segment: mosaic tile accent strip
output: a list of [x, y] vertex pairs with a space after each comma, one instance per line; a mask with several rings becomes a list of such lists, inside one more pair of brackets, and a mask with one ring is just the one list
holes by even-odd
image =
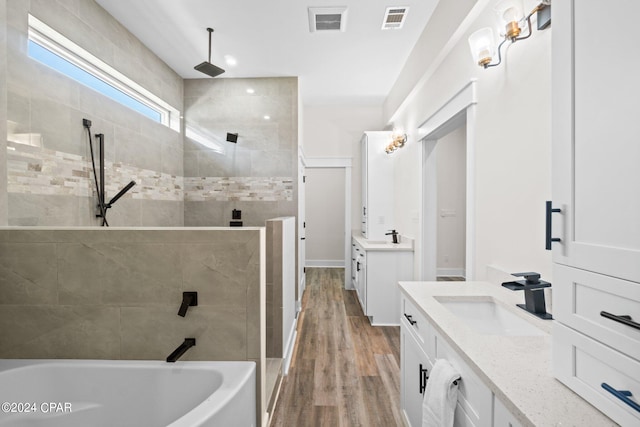
[[293, 179], [290, 177], [185, 177], [184, 182], [185, 188], [184, 192], [185, 196], [185, 201], [293, 201]]
[[[289, 177], [188, 177], [176, 176], [123, 164], [105, 161], [106, 200], [114, 195], [130, 181], [134, 180], [138, 184], [122, 197], [148, 200], [187, 201], [293, 201], [293, 179]], [[94, 181], [90, 159], [77, 155], [9, 141], [7, 148], [7, 170], [8, 178], [7, 189], [9, 193], [76, 196], [77, 197], [95, 197]]]
[[[7, 172], [8, 178], [7, 189], [9, 193], [53, 195], [67, 195], [81, 197], [94, 197], [95, 189], [91, 160], [81, 156], [13, 142], [9, 142], [7, 148]], [[133, 179], [137, 184], [123, 197], [137, 199], [179, 201], [183, 201], [183, 177], [168, 174], [117, 163], [105, 161], [105, 190], [107, 200]]]

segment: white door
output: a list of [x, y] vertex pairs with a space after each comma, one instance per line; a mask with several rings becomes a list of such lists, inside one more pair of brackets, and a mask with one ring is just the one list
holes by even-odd
[[552, 59], [553, 86], [552, 125], [553, 151], [553, 207], [562, 211], [553, 215], [553, 237], [562, 239], [552, 244], [554, 262], [640, 283], [640, 79], [640, 50], [633, 30], [640, 15], [640, 3], [636, 0], [581, 0], [553, 2], [554, 37]]

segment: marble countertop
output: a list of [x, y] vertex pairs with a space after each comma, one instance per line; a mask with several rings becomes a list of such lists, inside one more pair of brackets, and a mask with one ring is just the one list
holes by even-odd
[[400, 235], [400, 243], [396, 244], [393, 243], [390, 235], [388, 241], [379, 241], [369, 240], [365, 238], [358, 232], [353, 232], [352, 237], [361, 245], [364, 250], [371, 251], [413, 251], [413, 240]]
[[[539, 319], [514, 305], [524, 303], [524, 292], [510, 290], [485, 282], [400, 282], [400, 287], [432, 324], [437, 332], [453, 347], [496, 396], [523, 426], [583, 426], [590, 425], [607, 426], [616, 424], [611, 420], [556, 379], [552, 373], [551, 333], [552, 321]], [[437, 298], [458, 297], [472, 298], [488, 296], [509, 311], [536, 326], [546, 333], [536, 336], [508, 336], [479, 334], [440, 303]]]

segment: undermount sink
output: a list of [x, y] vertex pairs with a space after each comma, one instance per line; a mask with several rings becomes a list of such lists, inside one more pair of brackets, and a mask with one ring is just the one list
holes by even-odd
[[495, 302], [491, 297], [484, 297], [481, 299], [457, 299], [449, 297], [441, 298], [436, 298], [441, 304], [459, 318], [464, 321], [467, 325], [478, 333], [488, 335], [522, 336], [545, 335], [543, 331], [508, 310]]

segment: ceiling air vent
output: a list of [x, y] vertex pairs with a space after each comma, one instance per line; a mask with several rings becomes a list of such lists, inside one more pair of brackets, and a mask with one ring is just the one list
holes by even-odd
[[408, 7], [402, 7], [397, 6], [393, 7], [387, 7], [383, 20], [382, 28], [383, 30], [390, 29], [400, 29], [404, 25], [405, 19], [409, 9]]
[[310, 32], [340, 31], [344, 32], [346, 28], [347, 7], [314, 7], [312, 8], [308, 8], [309, 20], [309, 26]]

